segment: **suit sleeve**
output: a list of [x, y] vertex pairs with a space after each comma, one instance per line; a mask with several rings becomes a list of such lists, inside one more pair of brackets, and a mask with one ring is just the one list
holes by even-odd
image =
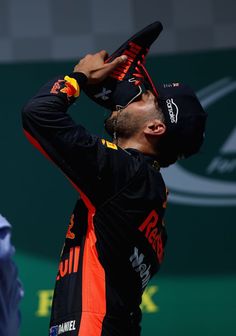
[[33, 97], [23, 109], [22, 115], [24, 132], [31, 143], [58, 166], [71, 181], [71, 182], [89, 197], [94, 202], [98, 202], [99, 192], [102, 186], [104, 194], [106, 188], [103, 177], [107, 175], [109, 156], [109, 152], [99, 137], [93, 136], [81, 125], [76, 124], [67, 112], [68, 108], [79, 97], [80, 89], [86, 84], [86, 78], [83, 74], [77, 73], [69, 76], [59, 77], [51, 81], [41, 88], [37, 95]]

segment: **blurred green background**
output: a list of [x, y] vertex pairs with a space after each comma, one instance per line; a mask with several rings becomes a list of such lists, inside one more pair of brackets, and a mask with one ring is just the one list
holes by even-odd
[[[0, 84], [1, 100], [1, 130], [0, 134], [1, 154], [1, 207], [0, 211], [13, 226], [13, 241], [16, 248], [15, 258], [25, 290], [25, 296], [21, 305], [22, 321], [21, 336], [38, 336], [47, 335], [51, 300], [60, 252], [70, 215], [77, 197], [76, 192], [56, 167], [48, 161], [28, 143], [23, 134], [20, 113], [23, 106], [44, 82], [59, 74], [67, 74], [71, 72], [75, 63], [71, 62], [42, 62], [40, 63], [25, 63], [0, 65], [1, 80]], [[235, 317], [236, 313], [236, 223], [235, 194], [224, 195], [232, 201], [205, 205], [173, 203], [170, 196], [176, 192], [169, 185], [170, 197], [166, 215], [166, 223], [169, 235], [164, 262], [160, 272], [150, 283], [144, 296], [143, 309], [143, 335], [180, 336], [187, 335], [196, 336], [200, 334], [206, 336], [236, 335]], [[217, 181], [234, 185], [236, 173], [236, 138], [231, 137], [231, 151], [222, 151], [222, 147], [234, 130], [236, 118], [235, 103], [235, 90], [232, 91], [207, 108], [208, 118], [206, 141], [199, 155], [179, 164], [186, 170], [203, 177], [208, 181]], [[228, 50], [179, 54], [149, 58], [147, 66], [156, 82], [187, 82], [197, 91], [223, 79], [236, 80], [236, 70], [235, 66], [236, 50]], [[104, 110], [98, 107], [83, 94], [70, 110], [74, 119], [84, 125], [93, 133], [106, 136], [103, 130]], [[231, 164], [231, 169], [218, 168], [210, 174], [207, 169], [214, 158], [220, 155], [225, 164]], [[219, 195], [210, 195], [217, 200]]]

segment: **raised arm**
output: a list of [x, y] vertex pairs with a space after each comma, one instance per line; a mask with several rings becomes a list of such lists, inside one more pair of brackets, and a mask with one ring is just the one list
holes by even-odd
[[106, 55], [106, 51], [102, 51], [93, 55], [88, 55], [79, 62], [75, 67], [73, 73], [63, 76], [58, 77], [44, 85], [39, 91], [27, 104], [23, 110], [23, 125], [25, 133], [30, 142], [34, 145], [46, 156], [59, 166], [68, 178], [77, 186], [83, 190], [87, 188], [88, 183], [95, 187], [100, 180], [105, 164], [106, 156], [104, 152], [106, 150], [100, 138], [90, 135], [82, 125], [77, 125], [67, 113], [68, 107], [79, 97], [81, 89], [88, 83], [96, 83], [108, 75], [115, 67], [127, 58], [120, 56], [111, 63], [105, 63]]

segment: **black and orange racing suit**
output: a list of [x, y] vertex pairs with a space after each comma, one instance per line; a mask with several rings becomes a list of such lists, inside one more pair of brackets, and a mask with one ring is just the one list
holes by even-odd
[[145, 155], [134, 149], [123, 150], [114, 144], [90, 134], [81, 125], [77, 125], [67, 113], [68, 108], [78, 96], [85, 83], [85, 75], [78, 73], [58, 78], [46, 84], [29, 102], [23, 109], [23, 124], [26, 135], [31, 142], [60, 168], [79, 192], [80, 197], [71, 216], [56, 280], [50, 323], [50, 335], [91, 336], [125, 336], [140, 335], [141, 312], [139, 306], [141, 302], [142, 294], [150, 279], [158, 270], [163, 257], [163, 250], [166, 239], [166, 232], [163, 222], [166, 200], [166, 188], [154, 158]]

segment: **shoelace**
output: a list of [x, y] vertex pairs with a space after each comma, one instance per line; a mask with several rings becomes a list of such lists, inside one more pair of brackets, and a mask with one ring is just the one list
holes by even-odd
[[140, 84], [144, 79], [144, 75], [141, 70], [143, 66], [143, 65], [145, 62], [145, 56], [143, 55], [141, 55], [142, 59], [142, 63], [140, 60], [137, 62], [137, 66], [135, 67], [135, 71], [138, 71], [135, 73], [133, 73], [134, 78], [136, 78], [135, 82], [133, 83], [136, 85], [140, 85]]

